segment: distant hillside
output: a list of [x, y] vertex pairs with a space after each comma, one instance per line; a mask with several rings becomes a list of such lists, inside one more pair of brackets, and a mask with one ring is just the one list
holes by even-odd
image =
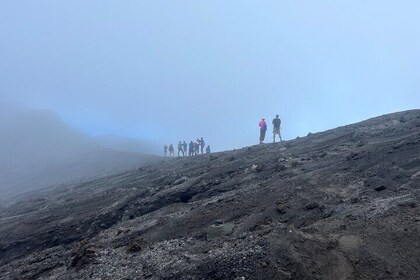
[[100, 145], [104, 147], [109, 148], [120, 151], [140, 153], [162, 155], [162, 148], [156, 144], [152, 142], [133, 138], [122, 137], [114, 135], [103, 135], [94, 138], [95, 141]]
[[289, 279], [309, 280], [316, 279], [336, 280], [341, 279], [420, 279], [420, 109], [387, 115], [281, 143], [258, 145], [238, 150], [186, 158], [164, 158], [159, 163], [62, 189], [37, 192], [6, 207], [0, 208], [0, 279], [146, 279], [159, 280], [244, 279], [248, 280]]
[[92, 139], [78, 131], [66, 125], [61, 119], [51, 112], [19, 109], [4, 111], [0, 114], [0, 190], [3, 196], [20, 193], [52, 185], [65, 183], [77, 180], [97, 177], [106, 175], [138, 166], [148, 160], [153, 160], [153, 156], [135, 153], [117, 151], [102, 147]]

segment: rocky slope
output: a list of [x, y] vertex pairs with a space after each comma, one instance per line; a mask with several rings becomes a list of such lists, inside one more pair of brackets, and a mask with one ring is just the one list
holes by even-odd
[[15, 203], [1, 209], [0, 230], [0, 279], [420, 279], [420, 109], [385, 116], [278, 144], [266, 144], [233, 151], [182, 159], [168, 159], [159, 163], [118, 175], [41, 193]]

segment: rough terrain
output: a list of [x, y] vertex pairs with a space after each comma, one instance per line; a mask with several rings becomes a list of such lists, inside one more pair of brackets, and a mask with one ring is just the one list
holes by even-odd
[[161, 162], [114, 176], [35, 194], [0, 208], [0, 279], [363, 279], [420, 279], [420, 110], [413, 110], [379, 117], [355, 124], [281, 143], [260, 145], [233, 151], [180, 159], [166, 159]]

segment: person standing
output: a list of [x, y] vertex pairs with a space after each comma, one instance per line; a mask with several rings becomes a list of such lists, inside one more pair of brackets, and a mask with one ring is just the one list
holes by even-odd
[[273, 126], [273, 143], [275, 143], [276, 134], [277, 135], [279, 135], [280, 142], [283, 141], [281, 135], [281, 118], [280, 120], [278, 113], [275, 118], [274, 118], [272, 122]]
[[194, 143], [195, 151], [195, 155], [199, 155], [200, 144], [199, 143], [199, 139], [196, 139], [198, 140]]
[[172, 144], [170, 144], [169, 149], [169, 156], [172, 157], [174, 156], [174, 148]]
[[209, 154], [211, 152], [209, 144], [206, 149], [206, 153]]
[[183, 144], [184, 156], [188, 155], [187, 154], [187, 150], [188, 146], [186, 142], [185, 141], [184, 139]]
[[201, 154], [204, 154], [205, 141], [204, 141], [203, 137], [201, 137], [200, 142], [199, 141], [201, 148]]
[[190, 141], [189, 146], [189, 156], [193, 156], [194, 152], [194, 145], [193, 141]]
[[181, 152], [184, 157], [185, 155], [183, 149], [183, 145], [181, 141], [179, 141], [178, 146], [178, 157], [180, 157], [180, 154]]
[[267, 124], [264, 118], [263, 117], [259, 124], [260, 130], [260, 144], [263, 144], [265, 137], [265, 136], [267, 129]]
[[167, 155], [168, 149], [168, 147], [165, 143], [164, 150], [164, 157], [168, 156]]

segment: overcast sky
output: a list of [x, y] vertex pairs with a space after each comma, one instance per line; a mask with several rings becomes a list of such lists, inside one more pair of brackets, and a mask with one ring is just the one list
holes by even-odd
[[3, 0], [0, 4], [0, 92], [2, 99], [10, 99], [32, 108], [51, 109], [68, 123], [91, 135], [114, 134], [171, 143], [203, 136], [216, 150], [236, 148], [258, 143], [258, 123], [262, 116], [270, 120], [278, 113], [282, 117], [284, 138], [289, 139], [383, 114], [408, 109], [420, 108], [420, 1], [363, 0], [357, 1], [289, 1], [195, 1], [111, 1]]

